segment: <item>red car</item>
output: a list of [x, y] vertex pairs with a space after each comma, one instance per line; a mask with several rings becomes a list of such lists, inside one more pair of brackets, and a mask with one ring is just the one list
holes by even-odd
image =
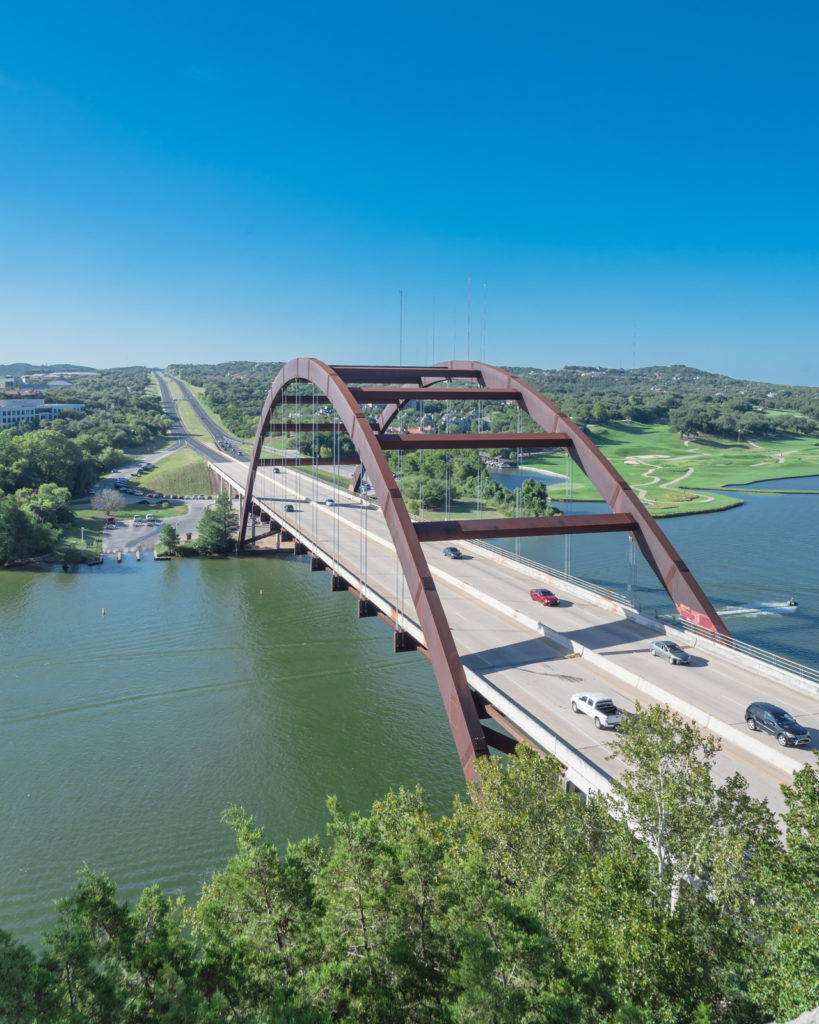
[[530, 597], [537, 602], [547, 606], [558, 606], [560, 603], [558, 598], [549, 590], [542, 588], [530, 589]]

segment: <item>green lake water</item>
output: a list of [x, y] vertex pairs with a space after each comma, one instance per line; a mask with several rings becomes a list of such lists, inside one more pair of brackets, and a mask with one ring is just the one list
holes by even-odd
[[0, 572], [0, 630], [5, 654], [0, 672], [0, 800], [5, 811], [0, 843], [0, 927], [31, 942], [53, 919], [53, 901], [69, 891], [82, 864], [108, 872], [126, 898], [133, 900], [148, 883], [195, 898], [203, 881], [232, 854], [232, 835], [219, 820], [224, 807], [243, 804], [277, 844], [325, 832], [327, 793], [336, 793], [345, 808], [366, 810], [392, 786], [423, 784], [438, 811], [444, 812], [465, 785], [433, 673], [420, 654], [393, 655], [391, 630], [377, 619], [358, 620], [349, 594], [331, 594], [329, 577], [287, 557], [137, 563], [131, 555], [125, 562], [70, 573], [19, 571]]

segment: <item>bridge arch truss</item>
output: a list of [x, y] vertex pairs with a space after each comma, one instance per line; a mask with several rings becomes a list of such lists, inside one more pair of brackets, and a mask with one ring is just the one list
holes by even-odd
[[[357, 490], [365, 471], [386, 522], [423, 635], [425, 650], [434, 670], [462, 766], [467, 778], [474, 778], [476, 759], [488, 753], [489, 745], [510, 750], [509, 738], [480, 723], [487, 710], [470, 688], [421, 544], [426, 541], [476, 539], [480, 537], [540, 535], [622, 531], [629, 533], [683, 618], [724, 636], [730, 635], [697, 581], [625, 480], [578, 427], [543, 395], [511, 373], [485, 363], [452, 361], [426, 367], [331, 366], [308, 357], [292, 359], [279, 372], [265, 400], [254, 441], [240, 517], [239, 538], [244, 545], [250, 513], [256, 504], [254, 489], [258, 467], [287, 464], [288, 459], [263, 459], [263, 443], [277, 407], [285, 401], [289, 386], [308, 383], [335, 412], [339, 424], [321, 424], [323, 430], [343, 425], [355, 449], [357, 466], [349, 489]], [[442, 522], [413, 522], [385, 454], [387, 450], [478, 448], [562, 447], [594, 485], [611, 510], [606, 514], [510, 519], [451, 520]], [[386, 432], [407, 401], [423, 399], [513, 402], [543, 429], [534, 433], [406, 435]], [[382, 405], [379, 421], [373, 424], [361, 406]], [[295, 460], [306, 467], [310, 459]], [[454, 380], [468, 385], [452, 387]]]

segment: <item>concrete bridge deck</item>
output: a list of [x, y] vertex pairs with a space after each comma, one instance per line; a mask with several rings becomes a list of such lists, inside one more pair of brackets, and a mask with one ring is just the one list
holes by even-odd
[[[739, 772], [749, 780], [751, 791], [780, 812], [784, 806], [779, 786], [790, 781], [793, 771], [816, 756], [811, 749], [781, 749], [773, 738], [747, 732], [743, 709], [755, 698], [785, 705], [812, 733], [815, 747], [819, 747], [819, 687], [782, 675], [775, 681], [770, 667], [699, 639], [682, 638], [692, 655], [691, 666], [673, 666], [649, 655], [648, 643], [668, 631], [665, 626], [633, 615], [625, 609], [477, 546], [461, 544], [466, 557], [458, 562], [443, 557], [443, 543], [429, 543], [424, 546], [470, 685], [497, 706], [518, 728], [564, 763], [568, 780], [585, 791], [605, 789], [623, 767], [610, 757], [608, 733], [596, 731], [590, 718], [572, 715], [569, 698], [577, 690], [604, 691], [628, 711], [636, 703], [667, 703], [718, 736], [724, 746], [716, 764], [719, 778]], [[253, 498], [269, 514], [419, 640], [424, 640], [383, 518], [377, 507], [291, 469], [259, 468]], [[217, 454], [209, 461], [214, 472], [237, 493], [244, 493], [248, 464]], [[529, 588], [546, 584], [562, 599], [559, 608], [544, 608], [530, 601]]]

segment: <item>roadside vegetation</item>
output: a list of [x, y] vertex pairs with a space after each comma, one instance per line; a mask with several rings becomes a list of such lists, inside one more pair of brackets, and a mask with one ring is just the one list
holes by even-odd
[[178, 385], [173, 380], [167, 380], [167, 385], [170, 393], [175, 402], [177, 411], [187, 433], [194, 438], [204, 442], [210, 442], [212, 437], [192, 408], [189, 401], [184, 396]]
[[237, 437], [251, 440], [255, 435], [260, 412], [271, 385], [282, 366], [283, 362], [251, 362], [234, 360], [218, 364], [174, 364], [169, 367], [170, 371], [185, 381], [196, 393], [203, 406], [228, 432]]
[[421, 789], [392, 791], [366, 814], [345, 811], [334, 797], [328, 800], [328, 842], [308, 837], [278, 852], [242, 808], [230, 808], [223, 817], [236, 836], [236, 854], [206, 882], [194, 904], [147, 887], [134, 907], [118, 901], [114, 883], [105, 875], [84, 867], [73, 892], [57, 902], [55, 918], [37, 955], [0, 932], [0, 1008], [7, 1020], [68, 1024], [76, 1021], [247, 1022], [430, 1024], [536, 1024], [736, 1024], [789, 1019], [819, 1002], [819, 899], [819, 775], [813, 765], [802, 768], [785, 794], [784, 838], [767, 804], [750, 798], [740, 775], [718, 784], [710, 774], [718, 748], [678, 716], [660, 707], [640, 712], [614, 741], [627, 770], [611, 795], [583, 799], [560, 788], [560, 764], [521, 747], [517, 758], [482, 760], [479, 801], [455, 801], [451, 815], [435, 819]]
[[211, 492], [210, 477], [205, 460], [190, 448], [185, 448], [164, 457], [157, 465], [155, 470], [140, 474], [140, 485], [143, 489], [164, 494], [207, 494]]

